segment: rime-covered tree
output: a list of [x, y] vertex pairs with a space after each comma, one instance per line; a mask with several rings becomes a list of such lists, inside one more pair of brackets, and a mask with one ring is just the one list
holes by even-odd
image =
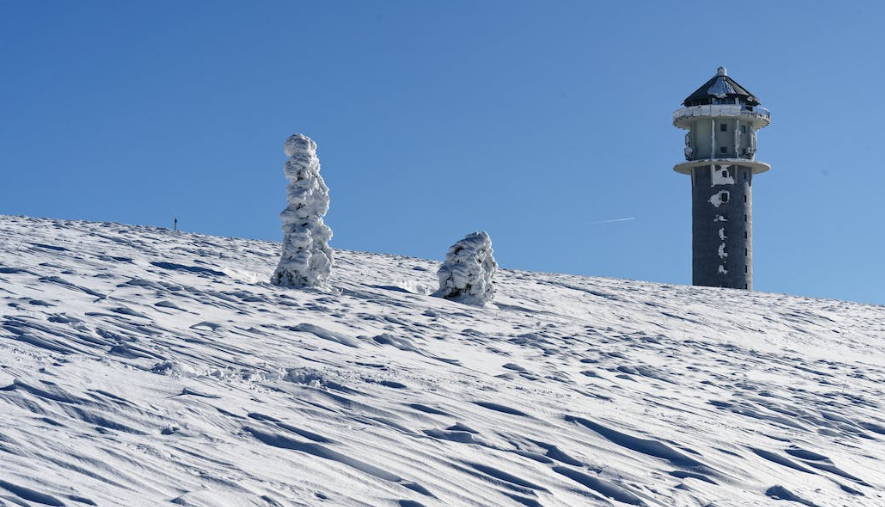
[[322, 220], [329, 208], [329, 193], [320, 173], [320, 164], [316, 153], [317, 143], [302, 134], [294, 134], [284, 144], [284, 152], [289, 158], [285, 164], [284, 171], [288, 180], [287, 195], [288, 206], [281, 214], [284, 236], [281, 260], [270, 282], [276, 285], [292, 287], [309, 287], [324, 286], [333, 265], [333, 255], [328, 243], [332, 236], [332, 231]]
[[482, 306], [492, 302], [495, 294], [494, 277], [497, 267], [489, 235], [485, 232], [475, 232], [468, 235], [451, 246], [442, 265], [438, 271], [440, 289], [433, 295], [465, 303]]

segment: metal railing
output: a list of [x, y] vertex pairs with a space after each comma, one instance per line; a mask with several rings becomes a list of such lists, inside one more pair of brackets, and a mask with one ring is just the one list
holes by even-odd
[[760, 106], [732, 105], [724, 105], [711, 104], [705, 105], [687, 107], [676, 110], [673, 114], [673, 121], [683, 118], [694, 117], [705, 117], [728, 116], [728, 117], [741, 116], [753, 118], [757, 118], [761, 117], [770, 120], [770, 112], [766, 109]]
[[708, 156], [702, 157], [698, 157], [686, 158], [686, 161], [707, 160], [730, 160], [753, 161], [755, 160], [755, 154], [751, 154], [745, 153], [741, 154], [737, 154], [733, 152], [724, 153], [718, 152], [712, 159]]

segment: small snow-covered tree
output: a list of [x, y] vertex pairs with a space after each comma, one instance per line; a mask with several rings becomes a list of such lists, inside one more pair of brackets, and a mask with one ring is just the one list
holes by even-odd
[[284, 152], [289, 158], [285, 164], [284, 171], [288, 180], [287, 195], [288, 206], [281, 214], [284, 236], [281, 260], [270, 282], [276, 285], [292, 287], [313, 287], [325, 285], [333, 263], [332, 249], [327, 245], [332, 236], [332, 231], [322, 220], [329, 207], [329, 193], [320, 173], [320, 164], [316, 153], [317, 143], [302, 134], [294, 134], [284, 144]]
[[451, 246], [442, 265], [437, 274], [439, 279], [440, 289], [433, 295], [465, 303], [483, 306], [492, 302], [495, 294], [495, 288], [493, 278], [497, 270], [497, 264], [493, 256], [493, 251], [490, 236], [485, 232], [475, 232], [468, 235]]

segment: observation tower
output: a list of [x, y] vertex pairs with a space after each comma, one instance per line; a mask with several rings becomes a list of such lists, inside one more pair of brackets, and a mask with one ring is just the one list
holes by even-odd
[[752, 290], [752, 184], [754, 176], [770, 170], [770, 166], [755, 159], [757, 131], [770, 124], [770, 113], [762, 107], [756, 97], [728, 76], [725, 67], [719, 67], [715, 75], [684, 100], [684, 107], [673, 112], [673, 126], [689, 131], [685, 134], [685, 162], [675, 165], [674, 171], [691, 176], [692, 190], [692, 284], [698, 286], [709, 286]]

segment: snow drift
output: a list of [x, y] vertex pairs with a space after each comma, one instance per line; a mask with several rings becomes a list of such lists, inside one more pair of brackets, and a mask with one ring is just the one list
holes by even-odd
[[496, 308], [465, 306], [401, 289], [401, 280], [435, 286], [437, 261], [338, 250], [330, 281], [341, 293], [286, 290], [266, 282], [278, 261], [279, 243], [210, 237], [147, 227], [0, 216], [0, 505], [203, 506], [601, 506], [694, 507], [885, 506], [885, 307], [744, 291], [506, 270], [496, 272]]
[[312, 287], [324, 285], [330, 273], [333, 262], [333, 255], [328, 243], [332, 236], [332, 230], [322, 221], [329, 208], [329, 192], [320, 173], [319, 159], [316, 154], [317, 143], [302, 134], [294, 134], [285, 142], [284, 151], [289, 158], [284, 168], [288, 181], [287, 196], [288, 206], [281, 214], [284, 236], [281, 260], [271, 279], [274, 285], [294, 287]]

